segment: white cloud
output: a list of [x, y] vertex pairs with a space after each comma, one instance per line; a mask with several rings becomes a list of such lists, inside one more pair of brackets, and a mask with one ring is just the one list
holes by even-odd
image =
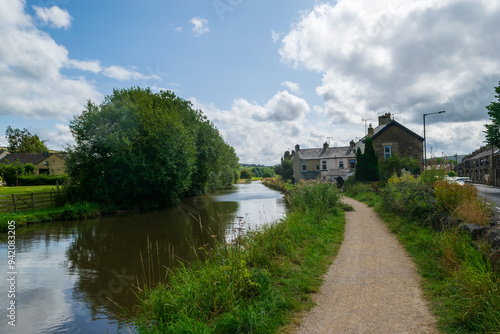
[[41, 139], [45, 141], [47, 146], [51, 149], [56, 150], [64, 150], [69, 144], [73, 145], [75, 142], [70, 130], [69, 126], [61, 123], [56, 123], [53, 129], [42, 128], [32, 132], [38, 134]]
[[71, 68], [73, 68], [84, 71], [89, 71], [94, 73], [98, 73], [102, 71], [102, 67], [101, 66], [100, 61], [95, 60], [83, 61], [72, 59], [68, 59], [67, 64], [66, 62], [66, 67]]
[[193, 25], [193, 31], [196, 36], [201, 36], [201, 35], [206, 33], [209, 32], [208, 24], [208, 20], [205, 19], [200, 17], [195, 17], [190, 20], [190, 23], [194, 24]]
[[70, 27], [72, 18], [66, 9], [64, 10], [56, 6], [52, 6], [51, 8], [44, 8], [37, 6], [32, 6], [33, 10], [34, 9], [38, 19], [45, 25], [49, 25], [56, 28], [64, 28], [66, 29]]
[[102, 96], [91, 83], [83, 79], [71, 79], [61, 74], [61, 69], [69, 64], [68, 52], [63, 46], [59, 45], [47, 34], [37, 29], [34, 25], [30, 16], [25, 13], [24, 2], [20, 1], [1, 1], [2, 9], [0, 17], [0, 115], [11, 114], [25, 117], [41, 119], [45, 117], [52, 117], [63, 118], [81, 111], [87, 99], [99, 100]]
[[179, 26], [180, 27], [176, 27], [175, 30], [177, 32], [182, 32], [183, 30], [183, 28]]
[[289, 81], [285, 81], [280, 84], [286, 87], [291, 91], [294, 93], [299, 94], [300, 94], [301, 91], [300, 86], [298, 83], [291, 82]]
[[205, 104], [193, 98], [190, 99], [195, 108], [202, 110], [212, 122], [216, 125], [227, 142], [235, 148], [241, 162], [256, 162], [271, 165], [277, 164], [284, 151], [284, 145], [289, 145], [291, 150], [301, 136], [307, 137], [304, 128], [305, 116], [310, 109], [305, 100], [304, 100], [285, 91], [276, 93], [264, 106], [240, 98], [234, 100], [230, 110], [222, 110], [211, 104]]
[[[473, 122], [484, 124], [487, 120], [487, 113], [484, 107], [494, 100], [494, 88], [500, 80], [500, 65], [498, 58], [500, 35], [490, 33], [500, 29], [500, 3], [482, 0], [472, 2], [465, 0], [380, 1], [370, 2], [359, 0], [340, 0], [319, 4], [301, 16], [299, 20], [283, 38], [280, 50], [281, 60], [295, 68], [300, 68], [322, 73], [324, 78], [315, 91], [324, 99], [324, 106], [316, 109], [333, 122], [354, 128], [362, 124], [361, 119], [372, 119], [375, 125], [378, 114], [388, 112], [397, 113], [409, 123], [421, 129], [422, 113], [443, 110], [448, 110], [441, 119], [429, 117], [428, 122], [445, 121], [439, 125], [451, 136], [450, 142], [460, 143], [460, 148], [469, 151], [483, 144], [479, 136], [463, 137], [462, 132], [453, 132], [463, 129], [461, 125]], [[483, 132], [479, 125], [474, 131]]]
[[[159, 78], [156, 74], [144, 75], [134, 70], [130, 70], [117, 66], [103, 67], [99, 60], [81, 60], [71, 59], [67, 49], [53, 40], [50, 35], [38, 29], [30, 16], [26, 14], [25, 1], [21, 0], [0, 0], [1, 9], [0, 14], [0, 115], [6, 115], [11, 114], [28, 118], [44, 119], [51, 118], [65, 119], [82, 111], [88, 99], [98, 102], [102, 99], [102, 95], [92, 83], [83, 77], [67, 77], [60, 72], [66, 68], [95, 73], [99, 73], [120, 80], [133, 80], [155, 79]], [[47, 12], [38, 8], [38, 15], [47, 14], [47, 23], [56, 24], [62, 27], [69, 26], [64, 24], [64, 15], [53, 7]]]

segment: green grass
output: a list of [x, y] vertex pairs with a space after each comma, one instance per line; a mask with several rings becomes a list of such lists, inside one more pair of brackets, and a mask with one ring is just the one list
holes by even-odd
[[[338, 193], [322, 193], [329, 195], [328, 203], [314, 201], [300, 208], [292, 207], [292, 212], [287, 218], [258, 230], [251, 231], [230, 244], [218, 244], [209, 252], [209, 256], [188, 268], [183, 266], [169, 272], [169, 282], [152, 287], [145, 285], [137, 292], [141, 302], [135, 319], [139, 333], [274, 333], [293, 321], [298, 312], [313, 306], [309, 293], [318, 291], [322, 279], [338, 250], [343, 238], [345, 220], [343, 212], [335, 205], [330, 205], [338, 200]], [[301, 198], [293, 198], [292, 203], [309, 200], [302, 194], [290, 194]]]
[[282, 179], [278, 177], [273, 177], [275, 178], [264, 178], [262, 179], [262, 183], [272, 189], [284, 192], [285, 193], [293, 191], [295, 189], [295, 185], [293, 185], [289, 182], [284, 183]]
[[99, 216], [99, 208], [97, 204], [84, 202], [72, 205], [68, 204], [63, 207], [57, 207], [33, 210], [14, 213], [8, 213], [0, 212], [0, 232], [4, 232], [7, 231], [8, 221], [15, 221], [17, 227], [46, 222], [51, 222], [55, 220], [66, 220], [83, 219]]
[[397, 235], [399, 239], [415, 262], [423, 279], [423, 285], [424, 291], [431, 304], [434, 313], [438, 319], [439, 328], [446, 333], [498, 333], [500, 329], [500, 278], [499, 273], [493, 270], [487, 256], [489, 246], [472, 242], [469, 236], [458, 233], [454, 230], [439, 232], [433, 230], [429, 225], [419, 221], [404, 218], [384, 210], [380, 198], [360, 193], [356, 199], [374, 204], [375, 210], [386, 222], [390, 230]]
[[9, 187], [0, 187], [0, 195], [25, 194], [38, 193], [55, 192], [56, 188], [56, 186], [52, 185], [44, 185], [42, 186], [31, 186]]

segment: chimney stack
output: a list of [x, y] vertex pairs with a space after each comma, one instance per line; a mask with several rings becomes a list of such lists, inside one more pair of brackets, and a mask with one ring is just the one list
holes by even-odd
[[297, 144], [295, 146], [295, 151], [298, 152], [299, 152], [300, 148], [300, 146], [301, 145]]
[[323, 149], [325, 149], [325, 150], [329, 148], [329, 146], [328, 142], [325, 142], [323, 145]]
[[350, 148], [352, 149], [355, 148], [355, 144], [354, 140], [351, 140], [350, 144]]
[[370, 138], [374, 136], [374, 130], [371, 123], [369, 125], [367, 137]]
[[388, 124], [392, 121], [390, 113], [384, 113], [386, 114], [378, 117], [379, 122], [379, 126]]

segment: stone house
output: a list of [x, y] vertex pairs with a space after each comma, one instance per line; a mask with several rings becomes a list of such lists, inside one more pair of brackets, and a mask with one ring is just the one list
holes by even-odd
[[[480, 148], [469, 155], [465, 156], [461, 163], [457, 167], [457, 175], [463, 177], [468, 177], [475, 183], [498, 185], [500, 184], [500, 172], [499, 168], [500, 164], [500, 150], [494, 146], [489, 145]], [[494, 158], [494, 164], [492, 164], [492, 155]]]
[[[367, 136], [372, 139], [373, 145], [379, 161], [382, 161], [392, 156], [407, 156], [410, 158], [418, 160], [420, 165], [423, 166], [423, 146], [424, 138], [418, 135], [398, 122], [392, 119], [390, 113], [378, 117], [379, 125], [374, 129], [370, 123]], [[363, 152], [364, 152], [364, 145], [365, 137], [361, 141], [360, 145]]]
[[17, 154], [9, 154], [5, 155], [1, 160], [0, 158], [0, 163], [9, 164], [18, 161], [23, 165], [29, 163], [33, 164], [35, 167], [34, 171], [34, 175], [58, 175], [66, 173], [66, 165], [65, 158], [63, 154], [55, 153], [19, 153]]
[[[297, 181], [310, 179], [329, 180], [333, 180], [339, 176], [345, 179], [349, 176], [354, 174], [356, 163], [356, 152], [358, 147], [364, 152], [366, 136], [356, 143], [352, 140], [349, 146], [341, 147], [329, 147], [329, 143], [324, 143], [323, 148], [301, 149], [298, 143], [292, 152], [291, 157], [293, 164], [294, 177]], [[367, 136], [372, 139], [374, 148], [379, 160], [382, 161], [393, 156], [406, 156], [418, 160], [422, 166], [423, 152], [423, 138], [391, 118], [391, 114], [387, 113], [378, 118], [379, 122], [378, 126], [374, 129], [370, 123]]]
[[292, 157], [294, 176], [297, 181], [302, 180], [315, 179], [333, 181], [339, 176], [345, 179], [354, 173], [356, 161], [355, 158], [356, 147], [354, 142], [352, 141], [349, 147], [330, 147], [327, 142], [324, 143], [323, 148], [301, 149], [298, 143], [295, 147], [295, 151], [292, 152]]

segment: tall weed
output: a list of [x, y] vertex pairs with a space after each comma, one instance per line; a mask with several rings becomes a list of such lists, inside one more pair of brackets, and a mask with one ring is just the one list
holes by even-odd
[[445, 181], [436, 182], [434, 186], [437, 203], [441, 210], [448, 212], [454, 211], [462, 202], [467, 201], [474, 201], [477, 196], [477, 190], [474, 186], [470, 185], [462, 185]]
[[323, 183], [315, 181], [310, 181], [297, 185], [294, 191], [290, 193], [287, 197], [288, 202], [293, 211], [306, 213], [312, 211], [326, 213], [337, 207], [340, 201], [340, 193], [337, 187], [329, 183]]

